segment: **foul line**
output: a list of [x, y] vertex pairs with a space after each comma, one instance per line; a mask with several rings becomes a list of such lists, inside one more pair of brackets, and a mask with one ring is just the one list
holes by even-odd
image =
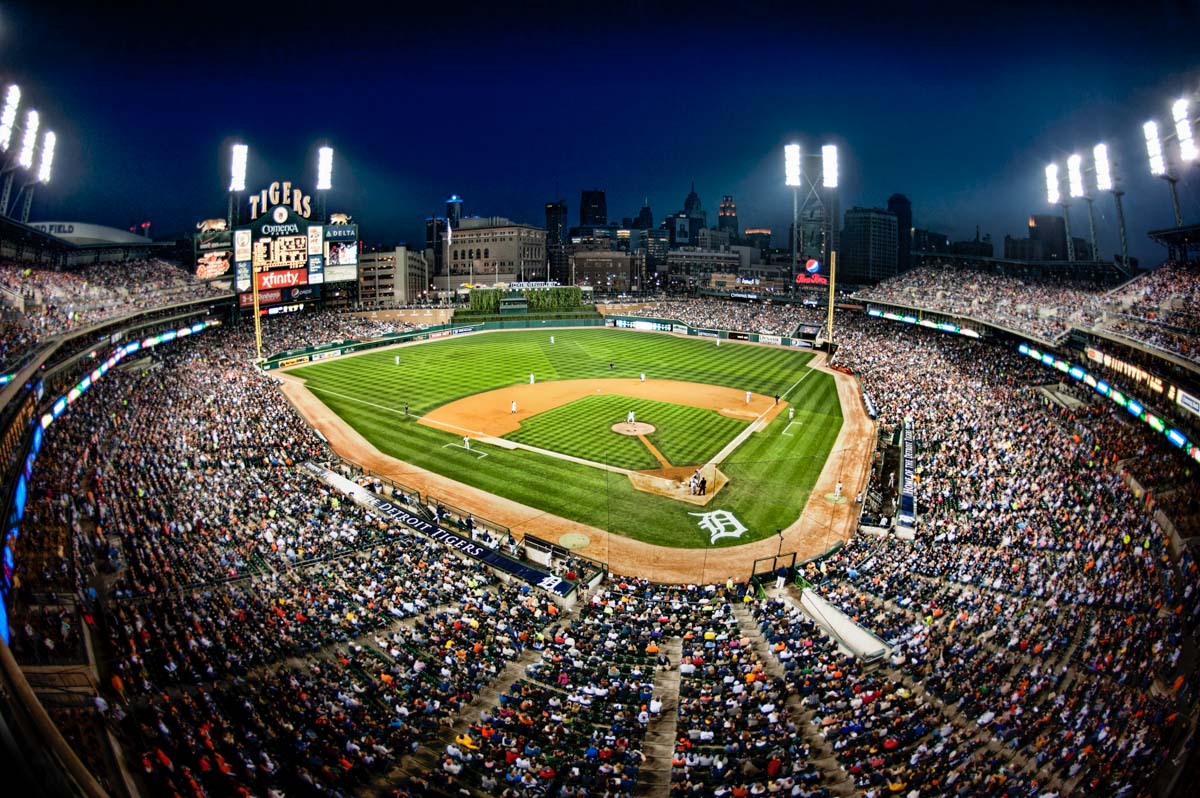
[[[710, 460], [706, 465], [715, 467], [719, 465], [754, 432], [758, 430], [763, 417], [775, 407], [774, 404], [757, 417], [757, 419], [743, 430]], [[786, 398], [791, 392], [817, 370], [810, 368], [808, 372], [794, 383], [781, 394], [781, 398]]]
[[334, 396], [399, 415], [404, 415], [418, 421], [423, 421], [428, 424], [434, 424], [451, 429], [483, 437], [487, 437], [486, 433], [461, 427], [443, 422], [427, 419], [423, 416], [407, 415], [402, 410], [377, 404], [360, 398], [309, 385], [303, 386], [310, 391], [328, 394]]

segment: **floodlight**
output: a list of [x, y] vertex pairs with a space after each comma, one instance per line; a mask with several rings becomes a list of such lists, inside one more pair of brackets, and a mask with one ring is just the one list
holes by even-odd
[[1060, 200], [1060, 196], [1058, 170], [1057, 164], [1052, 163], [1046, 166], [1045, 170], [1047, 197], [1049, 204], [1058, 204]]
[[36, 110], [32, 109], [27, 112], [21, 149], [18, 160], [20, 166], [27, 169], [32, 168], [36, 141], [36, 136], [39, 124], [39, 115]]
[[836, 188], [838, 184], [838, 175], [837, 146], [833, 144], [828, 144], [822, 146], [823, 176], [823, 185], [827, 188]]
[[248, 154], [248, 145], [242, 144], [234, 144], [232, 148], [231, 173], [231, 180], [229, 191], [234, 192], [240, 192], [245, 191], [246, 183], [246, 174]]
[[1093, 153], [1096, 176], [1097, 189], [1101, 191], [1111, 191], [1113, 187], [1111, 168], [1106, 145], [1102, 143], [1094, 146]]
[[1082, 197], [1084, 193], [1084, 188], [1082, 172], [1082, 157], [1078, 154], [1071, 154], [1067, 160], [1069, 193], [1072, 198]]
[[785, 161], [785, 185], [791, 187], [797, 187], [801, 185], [801, 147], [797, 144], [789, 144], [784, 147]]
[[329, 190], [331, 187], [331, 181], [333, 157], [333, 148], [326, 146], [319, 148], [318, 155], [318, 167], [317, 190]]
[[1153, 121], [1147, 121], [1143, 127], [1152, 175], [1160, 176], [1166, 174], [1166, 167], [1159, 135], [1157, 123]]
[[40, 163], [37, 176], [38, 182], [47, 183], [50, 181], [56, 141], [56, 134], [52, 131], [47, 131], [43, 138]]
[[1180, 147], [1180, 157], [1185, 162], [1195, 160], [1198, 154], [1197, 148], [1193, 138], [1191, 124], [1188, 114], [1189, 101], [1185, 98], [1181, 98], [1173, 104], [1173, 115], [1176, 127], [1176, 132]]
[[8, 151], [10, 144], [21, 95], [19, 87], [15, 84], [10, 84], [6, 93], [3, 109], [0, 113], [0, 151]]

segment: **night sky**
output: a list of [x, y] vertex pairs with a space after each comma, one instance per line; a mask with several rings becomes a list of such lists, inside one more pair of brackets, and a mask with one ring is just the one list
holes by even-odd
[[[32, 219], [99, 222], [123, 228], [147, 218], [156, 237], [188, 232], [197, 219], [225, 215], [229, 143], [239, 138], [250, 145], [248, 189], [282, 178], [313, 185], [316, 146], [327, 139], [337, 152], [329, 210], [353, 213], [368, 243], [423, 243], [423, 223], [452, 192], [464, 196], [466, 213], [544, 224], [543, 203], [561, 195], [577, 223], [580, 188], [606, 188], [610, 220], [634, 215], [648, 196], [656, 221], [681, 208], [692, 180], [714, 227], [721, 194], [734, 194], [742, 227], [770, 226], [783, 247], [791, 214], [791, 192], [783, 186], [782, 144], [795, 139], [812, 153], [829, 140], [841, 145], [842, 205], [882, 206], [893, 191], [912, 199], [915, 225], [967, 239], [979, 224], [1001, 253], [1004, 234], [1024, 235], [1028, 214], [1046, 211], [1043, 165], [1108, 142], [1124, 181], [1132, 254], [1152, 264], [1163, 257], [1144, 231], [1173, 224], [1166, 185], [1148, 174], [1140, 124], [1152, 116], [1169, 132], [1171, 101], [1188, 92], [1200, 99], [1200, 9], [1195, 2], [959, 4], [850, 3], [838, 14], [803, 3], [568, 3], [521, 6], [440, 3], [408, 14], [350, 2], [291, 3], [163, 3], [112, 10], [45, 3], [0, 3], [0, 80], [17, 81], [59, 139], [53, 183], [38, 189]], [[1200, 222], [1200, 163], [1179, 181], [1185, 221]], [[1095, 203], [1103, 256], [1118, 249], [1113, 203], [1107, 195]], [[1075, 235], [1086, 236], [1086, 215], [1081, 205], [1071, 213]]]

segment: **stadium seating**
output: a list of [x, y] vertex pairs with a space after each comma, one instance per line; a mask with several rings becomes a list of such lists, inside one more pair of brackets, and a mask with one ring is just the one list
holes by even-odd
[[[840, 317], [839, 364], [851, 368], [874, 399], [884, 430], [912, 417], [923, 431], [917, 457], [921, 519], [915, 541], [861, 534], [806, 575], [823, 597], [890, 646], [886, 661], [867, 664], [847, 655], [799, 605], [791, 589], [765, 599], [746, 586], [661, 585], [615, 576], [567, 615], [543, 593], [509, 583], [434, 543], [381, 522], [296, 468], [299, 462], [333, 457], [266, 377], [252, 367], [252, 333], [226, 326], [153, 352], [153, 369], [113, 371], [51, 428], [36, 468], [15, 560], [14, 651], [24, 665], [79, 661], [85, 632], [98, 644], [104, 687], [97, 704], [54, 713], [74, 740], [116, 734], [149, 794], [213, 795], [480, 794], [510, 796], [680, 795], [1138, 795], [1186, 735], [1197, 684], [1192, 658], [1200, 617], [1196, 564], [1187, 553], [1174, 560], [1152, 515], [1157, 509], [1192, 516], [1195, 470], [1100, 404], [1069, 411], [1042, 401], [1032, 386], [1048, 381], [1044, 367], [985, 343], [848, 314]], [[337, 321], [280, 319], [272, 347], [306, 345]], [[1135, 496], [1122, 472], [1140, 477], [1167, 498]], [[348, 320], [335, 336], [372, 335], [381, 328]], [[749, 323], [795, 326], [804, 313]], [[703, 306], [707, 319], [741, 310]]]

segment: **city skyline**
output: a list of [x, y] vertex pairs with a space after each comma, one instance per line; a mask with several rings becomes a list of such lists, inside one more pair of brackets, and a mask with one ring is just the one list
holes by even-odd
[[[196, 220], [225, 212], [229, 143], [249, 144], [249, 190], [274, 180], [315, 181], [316, 147], [327, 141], [336, 151], [329, 209], [353, 214], [369, 243], [422, 243], [424, 218], [443, 213], [446, 196], [460, 194], [467, 213], [543, 225], [545, 203], [564, 198], [573, 224], [583, 188], [605, 189], [610, 221], [636, 215], [646, 197], [657, 221], [681, 208], [692, 181], [714, 228], [722, 196], [734, 196], [740, 227], [770, 227], [780, 247], [791, 219], [790, 191], [783, 184], [782, 146], [796, 140], [810, 153], [829, 141], [840, 145], [842, 184], [839, 208], [883, 207], [894, 192], [911, 199], [914, 226], [969, 240], [978, 225], [996, 241], [1024, 233], [1028, 216], [1057, 210], [1046, 204], [1041, 177], [1044, 164], [1106, 140], [1126, 190], [1131, 254], [1152, 265], [1163, 256], [1144, 231], [1173, 225], [1166, 187], [1148, 172], [1140, 124], [1151, 117], [1166, 125], [1173, 98], [1200, 90], [1200, 69], [1183, 49], [1161, 46], [1169, 29], [1197, 22], [1195, 8], [1165, 3], [1133, 13], [1093, 5], [1050, 9], [1016, 3], [981, 20], [967, 10], [935, 4], [899, 12], [882, 3], [873, 23], [768, 3], [719, 20], [720, 6], [700, 6], [683, 22], [647, 3], [594, 21], [584, 11], [547, 7], [521, 13], [467, 5], [395, 19], [346, 5], [334, 12], [315, 3], [241, 12], [237, 26], [199, 17], [185, 26], [154, 5], [117, 16], [92, 8], [56, 14], [53, 3], [34, 9], [0, 4], [0, 43], [8, 56], [0, 78], [18, 82], [60, 133], [55, 180], [38, 192], [32, 219], [91, 221], [122, 227], [148, 218], [155, 234], [187, 233]], [[1119, 248], [1111, 199], [1096, 198], [1100, 254], [1110, 258]], [[1200, 166], [1179, 175], [1185, 222], [1200, 218]], [[320, 18], [346, 20], [346, 37], [320, 37]]]

